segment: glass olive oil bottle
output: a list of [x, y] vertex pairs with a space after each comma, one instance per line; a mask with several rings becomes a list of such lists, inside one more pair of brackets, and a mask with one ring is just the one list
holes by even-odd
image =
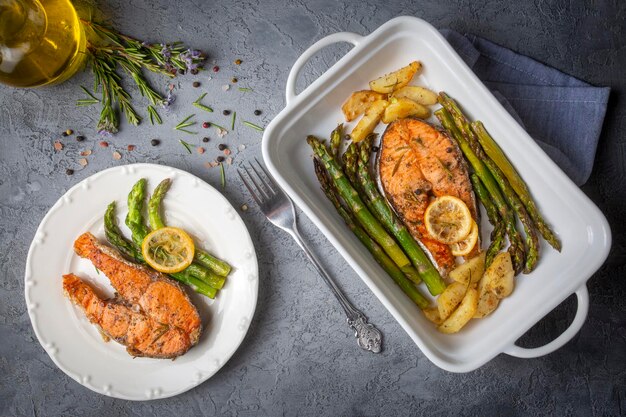
[[86, 43], [84, 31], [75, 9], [69, 0], [0, 0], [0, 82], [17, 87], [32, 87], [59, 83], [71, 77], [80, 69], [84, 60]]

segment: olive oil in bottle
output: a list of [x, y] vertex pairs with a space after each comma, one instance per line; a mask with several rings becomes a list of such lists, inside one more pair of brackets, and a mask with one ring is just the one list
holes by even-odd
[[0, 0], [0, 82], [17, 87], [32, 87], [59, 83], [71, 77], [81, 68], [85, 57], [86, 41], [84, 31], [75, 9], [69, 0]]

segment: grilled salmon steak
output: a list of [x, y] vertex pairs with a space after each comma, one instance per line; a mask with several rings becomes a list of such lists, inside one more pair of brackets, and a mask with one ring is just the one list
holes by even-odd
[[[455, 259], [448, 245], [439, 242], [430, 237], [424, 224], [424, 215], [432, 197], [447, 195], [458, 197], [467, 205], [475, 221], [478, 221], [478, 211], [466, 164], [458, 145], [448, 135], [426, 122], [406, 117], [389, 124], [381, 140], [378, 166], [381, 184], [390, 203], [398, 215], [405, 224], [414, 238], [429, 252], [434, 263], [441, 273], [445, 275], [455, 266]], [[479, 245], [476, 245], [470, 257], [477, 252]]]
[[[92, 322], [98, 325], [114, 339], [127, 346], [130, 355], [169, 358], [179, 356], [198, 342], [202, 327], [199, 313], [184, 291], [179, 285], [162, 274], [143, 266], [127, 261], [115, 250], [98, 242], [91, 233], [84, 233], [74, 242], [74, 250], [80, 256], [89, 260], [109, 278], [111, 284], [117, 293], [115, 300], [97, 300], [120, 314], [108, 318], [119, 317], [119, 326], [130, 331], [138, 330], [132, 326], [125, 326], [125, 322], [141, 319], [144, 327], [141, 334], [146, 340], [136, 338], [138, 334], [121, 336], [111, 330], [120, 331], [114, 321], [105, 323], [95, 318], [104, 316], [91, 315], [83, 302], [66, 289], [66, 293], [73, 302], [82, 306], [85, 312]], [[177, 335], [187, 342], [182, 343], [177, 350], [165, 350], [159, 353], [151, 343], [150, 339], [154, 334], [147, 330], [154, 328], [163, 333], [158, 340], [165, 336], [173, 338]], [[136, 315], [130, 316], [123, 314], [128, 308]], [[171, 344], [167, 343], [162, 347], [173, 349], [174, 338]], [[83, 293], [87, 290], [81, 286]], [[138, 346], [146, 348], [142, 351]], [[132, 339], [134, 344], [129, 344]]]
[[185, 353], [192, 345], [189, 335], [179, 328], [160, 323], [144, 313], [128, 305], [122, 300], [115, 299], [105, 300], [98, 297], [92, 287], [73, 274], [63, 275], [63, 287], [65, 295], [83, 310], [90, 322], [99, 326], [100, 330], [108, 337], [127, 347], [127, 351], [133, 356], [144, 356], [156, 358], [175, 358]]

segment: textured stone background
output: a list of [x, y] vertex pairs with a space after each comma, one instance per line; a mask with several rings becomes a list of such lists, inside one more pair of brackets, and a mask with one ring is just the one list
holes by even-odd
[[[385, 353], [376, 356], [360, 351], [348, 331], [341, 312], [303, 255], [286, 235], [266, 223], [254, 207], [243, 216], [257, 244], [262, 277], [257, 313], [243, 345], [219, 373], [197, 388], [175, 398], [143, 403], [126, 402], [97, 395], [77, 384], [55, 367], [33, 335], [23, 299], [23, 271], [28, 248], [37, 226], [48, 209], [71, 185], [106, 167], [134, 162], [157, 162], [185, 169], [217, 186], [219, 173], [202, 165], [217, 155], [215, 137], [205, 155], [186, 155], [169, 127], [189, 112], [189, 104], [199, 93], [190, 86], [193, 77], [181, 77], [177, 104], [163, 127], [124, 128], [106, 151], [97, 147], [96, 109], [76, 109], [73, 102], [79, 94], [78, 85], [91, 83], [88, 73], [57, 87], [37, 90], [17, 90], [0, 86], [0, 416], [73, 415], [77, 416], [224, 415], [556, 415], [611, 416], [624, 415], [626, 406], [626, 219], [626, 103], [623, 96], [626, 90], [626, 8], [620, 0], [591, 2], [559, 1], [445, 1], [395, 2], [366, 0], [357, 2], [315, 1], [227, 1], [109, 0], [100, 7], [125, 32], [151, 40], [181, 40], [207, 51], [223, 69], [208, 82], [205, 73], [199, 77], [217, 110], [236, 109], [239, 117], [265, 124], [284, 107], [283, 90], [291, 63], [314, 41], [330, 33], [345, 30], [367, 34], [392, 17], [404, 14], [423, 17], [438, 27], [448, 27], [486, 37], [595, 84], [611, 86], [613, 90], [592, 177], [583, 189], [610, 219], [614, 238], [610, 259], [588, 283], [591, 295], [590, 315], [580, 334], [558, 352], [539, 359], [523, 360], [501, 355], [475, 372], [459, 375], [442, 371], [428, 361], [378, 301], [306, 218], [301, 218], [302, 229], [355, 303], [385, 332]], [[528, 333], [520, 342], [526, 346], [539, 346], [559, 334], [572, 319], [576, 301], [570, 298]], [[234, 158], [236, 164], [260, 154], [260, 133], [241, 127], [227, 142], [248, 146]], [[339, 46], [321, 53], [310, 66], [304, 81], [314, 79], [347, 50]], [[70, 127], [88, 136], [83, 146], [69, 139], [63, 153], [53, 153], [52, 144], [61, 130]], [[228, 170], [227, 198], [237, 207], [247, 200], [231, 166]], [[223, 92], [220, 88], [234, 75], [255, 93]], [[79, 171], [77, 151], [86, 147], [95, 149], [87, 167]], [[152, 149], [147, 143], [155, 136], [163, 140], [163, 146]], [[119, 162], [110, 157], [116, 148], [124, 155]], [[67, 166], [78, 169], [74, 177], [64, 174]], [[259, 119], [251, 114], [255, 108], [265, 111]], [[238, 68], [231, 63], [238, 57], [245, 62]], [[130, 155], [125, 149], [128, 144], [138, 145]], [[217, 113], [212, 120], [227, 121]]]

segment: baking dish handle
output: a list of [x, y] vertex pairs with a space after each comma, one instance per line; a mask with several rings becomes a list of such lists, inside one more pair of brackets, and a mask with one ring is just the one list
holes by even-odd
[[332, 34], [321, 39], [309, 47], [295, 62], [289, 74], [286, 85], [286, 101], [288, 105], [297, 95], [295, 89], [296, 80], [302, 68], [317, 52], [325, 47], [335, 43], [344, 42], [350, 43], [357, 46], [363, 37], [357, 34], [349, 32], [337, 32], [339, 33]]
[[571, 324], [561, 335], [551, 342], [543, 346], [535, 348], [523, 348], [514, 344], [503, 352], [506, 354], [520, 358], [535, 358], [549, 354], [560, 348], [573, 338], [579, 332], [585, 321], [588, 313], [589, 305], [589, 296], [587, 287], [584, 283], [575, 293], [577, 297], [578, 307], [577, 312]]

